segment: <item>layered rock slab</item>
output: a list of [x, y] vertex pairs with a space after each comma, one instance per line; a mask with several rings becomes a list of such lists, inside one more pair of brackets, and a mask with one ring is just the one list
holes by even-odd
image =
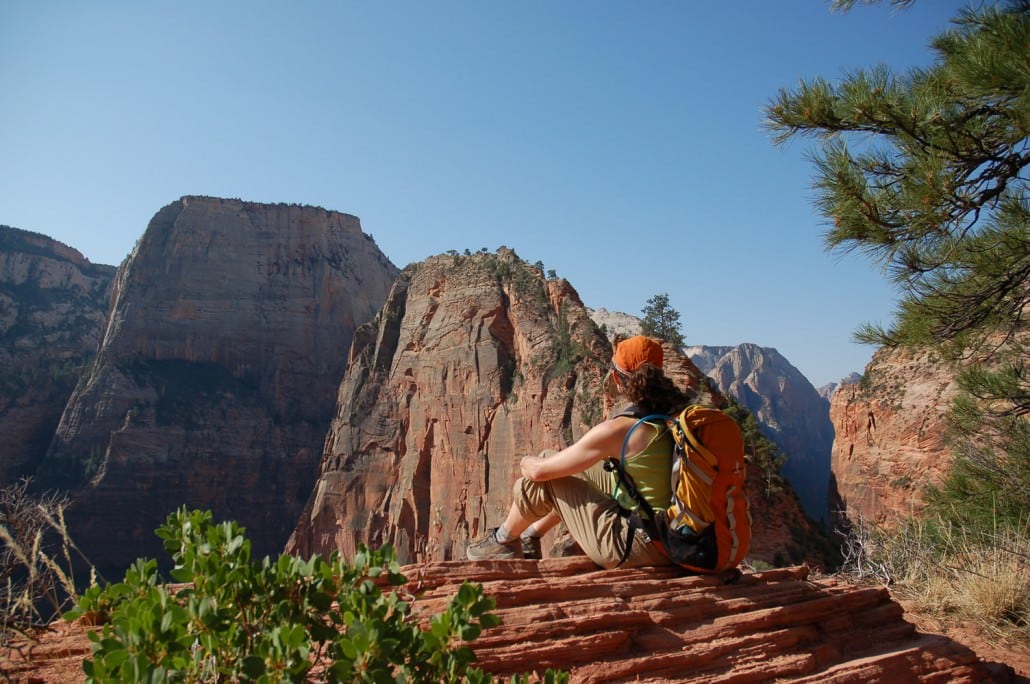
[[884, 588], [856, 586], [830, 577], [813, 578], [805, 566], [746, 574], [730, 585], [721, 577], [688, 576], [673, 567], [600, 570], [586, 559], [558, 559], [541, 561], [487, 561], [475, 563], [437, 563], [404, 569], [409, 578], [417, 576], [410, 589], [423, 592], [414, 605], [428, 614], [439, 611], [463, 579], [482, 583], [486, 594], [495, 598], [502, 625], [488, 630], [473, 645], [479, 667], [499, 676], [556, 668], [569, 671], [573, 682], [838, 682], [900, 681], [913, 682], [1008, 682], [1014, 674], [1007, 665], [982, 663], [971, 649], [940, 635], [919, 634]]
[[161, 209], [118, 272], [110, 318], [93, 368], [69, 400], [39, 475], [43, 483], [75, 492], [68, 518], [73, 538], [104, 575], [115, 577], [138, 556], [163, 556], [153, 531], [179, 506], [213, 510], [217, 517], [234, 519], [246, 527], [258, 555], [279, 553], [310, 492], [354, 330], [378, 311], [398, 271], [361, 230], [357, 217], [308, 206], [261, 204], [206, 197], [185, 197]]

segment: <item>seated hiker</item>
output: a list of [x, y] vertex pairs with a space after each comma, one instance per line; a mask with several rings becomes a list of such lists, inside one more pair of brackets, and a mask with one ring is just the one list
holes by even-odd
[[524, 457], [520, 464], [522, 476], [513, 486], [514, 500], [505, 522], [468, 547], [467, 555], [470, 560], [517, 558], [517, 548], [534, 549], [532, 553], [523, 552], [524, 557], [539, 556], [539, 537], [561, 521], [586, 554], [603, 569], [618, 566], [662, 565], [672, 563], [628, 513], [637, 506], [618, 483], [618, 476], [604, 468], [606, 458], [621, 456], [625, 440], [626, 468], [640, 493], [655, 510], [667, 508], [672, 497], [671, 476], [674, 441], [664, 421], [646, 422], [633, 429], [639, 418], [656, 414], [671, 414], [689, 404], [695, 398], [677, 387], [663, 372], [663, 351], [658, 341], [638, 335], [617, 344], [610, 375], [616, 390], [632, 403], [611, 418], [593, 427], [574, 444], [560, 451]]

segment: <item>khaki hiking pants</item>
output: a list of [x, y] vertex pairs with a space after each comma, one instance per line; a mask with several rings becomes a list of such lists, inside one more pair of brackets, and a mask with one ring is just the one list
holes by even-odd
[[[612, 496], [613, 478], [603, 468], [603, 463], [598, 463], [581, 473], [543, 482], [534, 482], [525, 478], [519, 478], [513, 487], [514, 501], [523, 518], [536, 521], [552, 511], [556, 512], [585, 553], [598, 565], [607, 569], [617, 566], [623, 554], [627, 540], [629, 520], [619, 514], [619, 506]], [[647, 532], [638, 528], [634, 533], [631, 551], [623, 566], [666, 565], [672, 563], [651, 542]], [[545, 457], [556, 452], [544, 451], [539, 456]]]

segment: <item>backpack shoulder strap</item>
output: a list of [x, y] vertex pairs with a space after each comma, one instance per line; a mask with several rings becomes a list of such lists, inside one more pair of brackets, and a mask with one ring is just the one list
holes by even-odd
[[646, 416], [639, 418], [633, 426], [629, 430], [624, 438], [621, 450], [620, 459], [621, 465], [625, 467], [627, 449], [629, 440], [633, 433], [641, 424], [649, 422], [663, 422], [667, 425], [672, 420], [668, 415], [662, 414], [651, 414]]
[[636, 419], [640, 417], [641, 414], [639, 409], [636, 404], [630, 403], [625, 406], [617, 412], [611, 415], [610, 419], [621, 417], [627, 417]]

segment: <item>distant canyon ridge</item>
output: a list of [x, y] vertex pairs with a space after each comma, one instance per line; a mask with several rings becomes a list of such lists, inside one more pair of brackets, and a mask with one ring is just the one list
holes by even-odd
[[[139, 556], [162, 557], [153, 530], [178, 506], [204, 508], [245, 525], [256, 555], [354, 549], [358, 543], [393, 542], [407, 560], [463, 558], [468, 540], [500, 521], [521, 454], [568, 445], [605, 414], [599, 387], [612, 350], [606, 333], [569, 282], [546, 275], [505, 247], [492, 254], [438, 255], [399, 270], [365, 233], [356, 217], [315, 207], [186, 196], [157, 211], [131, 254], [116, 268], [91, 264], [74, 249], [24, 229], [0, 228], [0, 485], [31, 475], [36, 488], [65, 490], [73, 500], [68, 515], [74, 537], [92, 562], [113, 573]], [[897, 511], [917, 508], [919, 475], [945, 463], [940, 411], [953, 389], [933, 359], [877, 353], [861, 381], [839, 387], [829, 402], [775, 350], [744, 344], [727, 348], [697, 346], [668, 351], [666, 369], [679, 382], [710, 388], [745, 405], [788, 458], [783, 471], [793, 487], [771, 498], [752, 487], [757, 558], [773, 564], [811, 559], [828, 511], [886, 521]]]

